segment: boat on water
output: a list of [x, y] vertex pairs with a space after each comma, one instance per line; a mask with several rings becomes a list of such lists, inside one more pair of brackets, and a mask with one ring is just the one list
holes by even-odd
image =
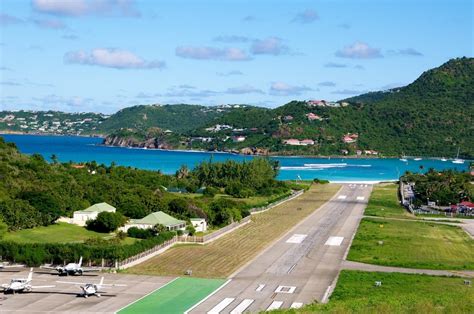
[[399, 160], [403, 162], [408, 162], [408, 161], [407, 157], [403, 154]]
[[453, 160], [452, 161], [453, 164], [464, 164], [464, 160], [459, 158], [459, 155], [460, 149], [458, 146], [458, 150], [456, 158]]
[[420, 161], [423, 159], [419, 157], [412, 159], [415, 161]]
[[439, 159], [444, 162], [448, 160], [447, 159], [443, 157], [444, 158]]

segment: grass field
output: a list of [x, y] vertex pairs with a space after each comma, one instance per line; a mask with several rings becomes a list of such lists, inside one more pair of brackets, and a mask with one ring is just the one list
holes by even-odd
[[315, 185], [301, 196], [293, 200], [289, 201], [266, 212], [253, 216], [251, 222], [213, 242], [205, 245], [185, 245], [174, 247], [162, 254], [127, 270], [126, 272], [141, 274], [170, 275], [181, 275], [190, 268], [193, 272], [193, 276], [209, 278], [225, 278], [235, 271], [246, 262], [255, 257], [258, 253], [272, 242], [280, 237], [288, 230], [331, 198], [339, 189], [340, 185], [329, 184], [327, 185]]
[[[11, 241], [23, 243], [59, 243], [82, 242], [91, 238], [110, 238], [112, 235], [105, 233], [99, 233], [85, 229], [84, 227], [66, 223], [58, 223], [45, 227], [38, 227], [31, 229], [26, 229], [7, 233], [2, 240], [7, 241]], [[123, 242], [123, 244], [130, 244], [136, 240], [131, 238], [126, 238]]]
[[[474, 293], [473, 288], [463, 284], [463, 279], [459, 278], [393, 273], [386, 273], [351, 271], [342, 271], [335, 290], [330, 299], [328, 304], [313, 304], [298, 310], [280, 310], [271, 313], [427, 313], [450, 313], [454, 314], [463, 313], [472, 313], [474, 308]], [[374, 287], [375, 281], [382, 281], [382, 287]]]
[[398, 185], [391, 183], [389, 184], [383, 184], [375, 185], [372, 192], [369, 202], [364, 214], [368, 216], [374, 216], [392, 218], [407, 218], [416, 219], [416, 217], [408, 212], [404, 207], [400, 205], [398, 198]]
[[225, 280], [217, 279], [183, 278], [178, 278], [144, 298], [132, 304], [118, 312], [123, 314], [132, 313], [153, 313], [180, 314], [187, 310], [200, 301], [219, 287], [225, 282]]
[[[461, 228], [454, 226], [425, 222], [407, 221], [366, 218], [362, 220], [353, 242], [348, 256], [349, 260], [373, 264], [414, 268], [437, 269], [474, 269], [474, 242]], [[383, 245], [379, 245], [378, 241], [383, 241]]]

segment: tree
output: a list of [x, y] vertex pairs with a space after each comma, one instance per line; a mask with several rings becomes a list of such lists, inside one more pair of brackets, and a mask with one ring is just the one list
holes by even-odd
[[53, 164], [58, 164], [58, 158], [56, 154], [52, 154], [50, 158], [52, 160]]
[[87, 228], [94, 231], [106, 233], [115, 231], [119, 227], [125, 225], [126, 219], [121, 213], [105, 212], [100, 212], [95, 220], [88, 220], [86, 223]]

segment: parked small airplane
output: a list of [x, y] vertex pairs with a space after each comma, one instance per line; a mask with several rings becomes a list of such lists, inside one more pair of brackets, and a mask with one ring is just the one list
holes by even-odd
[[12, 292], [10, 293], [23, 292], [30, 292], [34, 289], [41, 288], [50, 288], [55, 287], [54, 285], [42, 286], [34, 286], [30, 283], [32, 282], [33, 268], [31, 268], [29, 274], [27, 278], [17, 278], [11, 279], [10, 283], [8, 284], [2, 284], [1, 286], [4, 290], [5, 293]]
[[82, 290], [82, 291], [81, 295], [86, 298], [92, 295], [99, 297], [101, 296], [101, 293], [103, 293], [102, 288], [105, 287], [110, 287], [119, 286], [123, 287], [127, 285], [121, 284], [104, 284], [104, 278], [103, 276], [98, 284], [90, 283], [68, 282], [70, 281], [56, 281], [59, 283], [71, 284], [78, 285]]
[[0, 261], [0, 270], [11, 268], [18, 268], [25, 267], [25, 265], [19, 264], [9, 264], [1, 263]]
[[81, 256], [78, 263], [68, 263], [68, 264], [64, 266], [50, 267], [43, 267], [41, 268], [54, 269], [60, 274], [58, 275], [77, 275], [81, 276], [85, 272], [89, 272], [94, 271], [97, 269], [87, 268], [87, 269], [82, 267], [82, 260], [83, 260], [82, 256]]

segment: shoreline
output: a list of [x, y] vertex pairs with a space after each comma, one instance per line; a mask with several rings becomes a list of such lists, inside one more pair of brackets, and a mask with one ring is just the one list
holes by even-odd
[[[152, 148], [148, 149], [140, 147], [121, 146], [98, 144], [96, 145], [98, 146], [114, 148], [135, 149], [139, 150], [160, 151], [174, 152], [193, 153], [222, 154], [227, 154], [245, 157], [263, 157], [286, 158], [303, 158], [326, 159], [336, 158], [339, 159], [383, 159], [399, 159], [401, 156], [377, 156], [363, 155], [359, 156], [355, 155], [282, 155], [276, 152], [267, 155], [251, 154], [253, 155], [237, 153], [229, 151], [214, 151], [191, 149], [168, 149]], [[10, 131], [0, 130], [0, 136], [5, 135], [18, 135], [22, 136], [26, 135], [35, 136], [44, 136], [67, 137], [101, 138], [104, 139], [106, 135], [99, 134], [83, 135], [65, 134], [43, 133], [28, 133], [17, 131]], [[446, 157], [420, 156], [404, 156], [411, 161], [415, 158], [421, 158], [431, 160], [440, 160]], [[466, 163], [473, 161], [474, 159], [464, 159]], [[447, 162], [451, 161], [455, 158], [447, 158]]]

